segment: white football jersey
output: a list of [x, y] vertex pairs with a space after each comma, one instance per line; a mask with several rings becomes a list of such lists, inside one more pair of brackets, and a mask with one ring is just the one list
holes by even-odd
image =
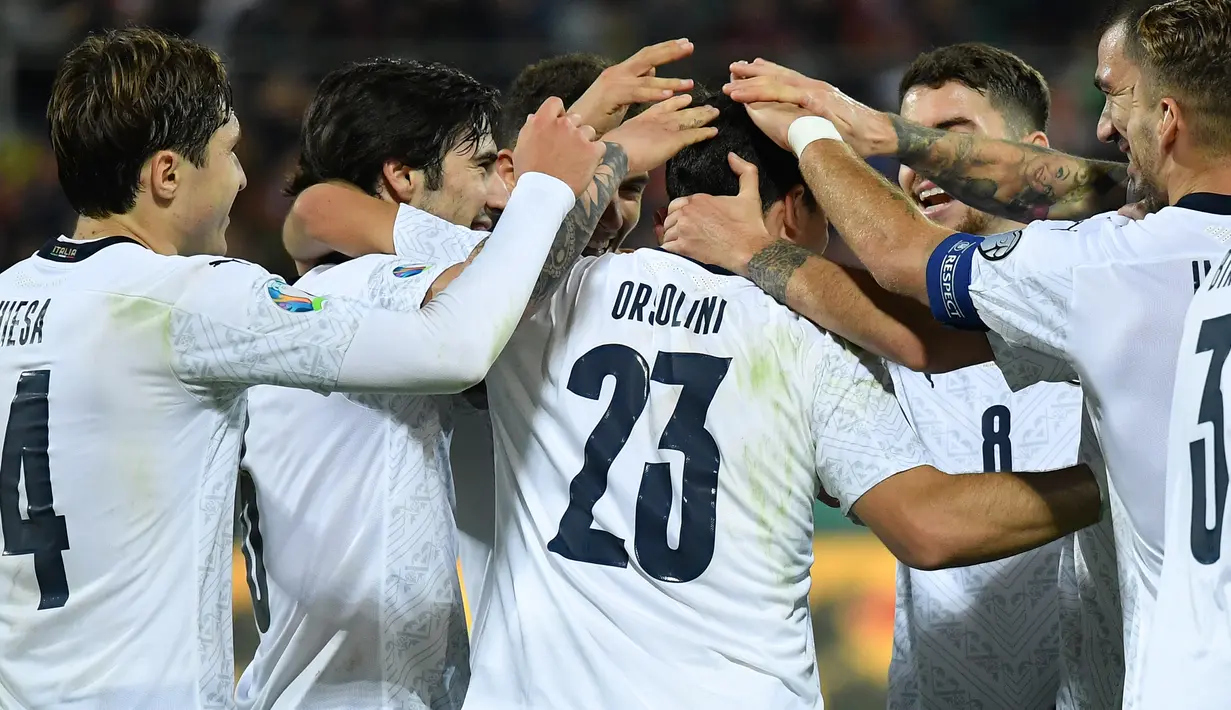
[[[977, 324], [980, 320], [1017, 348], [1003, 352], [1006, 378], [1012, 385], [1080, 378], [1093, 430], [1106, 460], [1123, 618], [1125, 670], [1123, 707], [1134, 708], [1142, 651], [1146, 645], [1163, 552], [1166, 435], [1160, 424], [1170, 407], [1184, 316], [1197, 284], [1226, 251], [1225, 239], [1231, 228], [1231, 196], [1194, 194], [1138, 222], [1111, 213], [1080, 222], [1040, 221], [1018, 231], [985, 240], [957, 233], [938, 247], [929, 264], [928, 284], [934, 314], [954, 324]], [[1101, 629], [1110, 609], [1090, 607], [1087, 622]], [[1093, 554], [1086, 550], [1087, 562], [1108, 570]], [[1115, 707], [1120, 704], [1109, 699], [1097, 707]], [[1087, 644], [1086, 651], [1097, 651], [1101, 644]], [[1078, 535], [1079, 550], [1087, 538]], [[1100, 587], [1113, 581], [1096, 579]]]
[[1231, 567], [1224, 553], [1231, 551], [1231, 542], [1225, 522], [1228, 482], [1226, 392], [1231, 391], [1230, 372], [1225, 366], [1231, 346], [1231, 254], [1211, 274], [1189, 308], [1179, 355], [1168, 445], [1166, 543], [1163, 569], [1143, 672], [1141, 710], [1168, 710], [1182, 705], [1187, 710], [1225, 710], [1231, 697]]
[[[472, 619], [478, 616], [487, 564], [495, 539], [495, 494], [494, 461], [491, 421], [486, 406], [475, 407], [468, 396], [456, 397], [452, 413], [453, 436], [450, 454], [456, 501], [455, 509], [459, 538], [459, 565], [461, 572], [463, 596]], [[485, 400], [485, 388], [480, 397]]]
[[[469, 678], [468, 635], [456, 570], [457, 546], [449, 461], [450, 397], [380, 394], [325, 396], [281, 387], [257, 387], [250, 392], [250, 420], [245, 439], [240, 519], [248, 573], [261, 640], [254, 659], [242, 675], [236, 694], [241, 709], [460, 708]], [[349, 297], [393, 311], [418, 310], [430, 286], [446, 268], [464, 261], [486, 233], [450, 228], [429, 214], [403, 205], [395, 222], [396, 256], [372, 255], [308, 272], [296, 285], [315, 293]]]
[[234, 495], [248, 385], [268, 382], [326, 391], [336, 386], [365, 311], [356, 304], [310, 297], [254, 265], [224, 257], [163, 257], [122, 236], [90, 241], [59, 239], [0, 275], [0, 394], [5, 431], [0, 476], [0, 708], [107, 710], [227, 708], [232, 704], [231, 566]]
[[[898, 564], [893, 655], [889, 675], [889, 710], [923, 710], [939, 707], [1015, 708], [1022, 710], [1051, 710], [1056, 704], [1060, 682], [1058, 584], [1060, 549], [1072, 539], [1068, 537], [1028, 552], [994, 562], [946, 570], [922, 571]], [[1081, 391], [1070, 383], [1041, 383], [1013, 393], [995, 364], [976, 365], [945, 374], [927, 375], [890, 363], [895, 392], [907, 418], [941, 470], [954, 472], [1054, 470], [1075, 464], [1080, 435]]]
[[813, 327], [745, 280], [658, 250], [583, 259], [551, 302], [520, 327], [487, 379], [496, 453], [497, 501], [496, 545], [489, 566], [474, 636], [469, 710], [552, 709], [772, 708], [782, 710], [822, 708], [808, 601], [812, 558], [813, 504], [822, 484], [847, 513], [858, 498], [887, 477], [930, 461], [888, 389], [880, 362]]

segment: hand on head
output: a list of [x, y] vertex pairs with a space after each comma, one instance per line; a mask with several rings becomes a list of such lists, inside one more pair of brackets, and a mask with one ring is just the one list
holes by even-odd
[[529, 116], [519, 134], [514, 154], [514, 167], [518, 176], [528, 172], [544, 173], [564, 181], [578, 197], [587, 190], [605, 151], [605, 145], [595, 141], [595, 132], [592, 127], [582, 124], [582, 118], [576, 114], [566, 114], [561, 99], [552, 97], [545, 101], [536, 113]]
[[718, 196], [696, 194], [680, 197], [671, 202], [662, 226], [661, 244], [665, 250], [739, 273], [753, 255], [774, 241], [765, 227], [759, 185], [759, 175], [756, 166], [729, 152], [728, 163], [739, 178], [740, 191], [735, 196]]
[[584, 123], [593, 127], [600, 137], [620, 125], [632, 104], [656, 102], [672, 97], [676, 92], [689, 91], [693, 86], [693, 80], [656, 77], [657, 67], [690, 56], [695, 48], [688, 39], [675, 39], [645, 47], [621, 63], [608, 67], [575, 103], [569, 108], [569, 112], [581, 115]]
[[[847, 96], [831, 84], [807, 77], [786, 67], [759, 58], [752, 62], [739, 61], [730, 65], [731, 81], [723, 87], [724, 92], [733, 99], [747, 105], [778, 104], [792, 105], [812, 115], [824, 117], [833, 123], [845, 141], [861, 155], [866, 156], [880, 154], [885, 148], [886, 128], [891, 133], [887, 114], [873, 109]], [[781, 120], [770, 122], [763, 117], [756, 123], [774, 140], [786, 149], [786, 129]]]

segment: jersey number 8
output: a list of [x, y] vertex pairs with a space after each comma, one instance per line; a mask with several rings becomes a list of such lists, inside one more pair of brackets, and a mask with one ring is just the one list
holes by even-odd
[[662, 352], [656, 357], [652, 373], [642, 355], [627, 346], [609, 343], [590, 350], [574, 363], [567, 387], [573, 394], [598, 401], [604, 380], [610, 375], [616, 381], [609, 405], [585, 443], [582, 468], [570, 483], [570, 503], [562, 516], [557, 535], [548, 543], [549, 550], [571, 560], [615, 567], [626, 567], [629, 559], [622, 539], [607, 531], [593, 528], [595, 504], [606, 492], [610, 468], [629, 437], [648, 400], [651, 381], [681, 387], [678, 403], [659, 440], [658, 447], [684, 453], [680, 534], [678, 546], [673, 550], [667, 542], [667, 527], [672, 501], [670, 463], [662, 462], [644, 464], [637, 502], [634, 529], [634, 550], [641, 567], [656, 580], [675, 583], [693, 581], [707, 569], [715, 550], [716, 508], [720, 458], [718, 446], [705, 427], [708, 409], [729, 367], [730, 359], [695, 353]]

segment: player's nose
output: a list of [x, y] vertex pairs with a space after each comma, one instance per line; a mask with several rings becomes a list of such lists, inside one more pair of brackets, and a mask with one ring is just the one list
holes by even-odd
[[485, 204], [489, 211], [501, 211], [506, 207], [509, 196], [509, 192], [507, 187], [503, 181], [498, 176], [495, 176], [487, 181], [486, 199]]
[[1104, 143], [1113, 143], [1117, 141], [1119, 137], [1119, 133], [1114, 126], [1111, 116], [1111, 110], [1110, 101], [1106, 102], [1097, 122], [1096, 133], [1099, 140]]

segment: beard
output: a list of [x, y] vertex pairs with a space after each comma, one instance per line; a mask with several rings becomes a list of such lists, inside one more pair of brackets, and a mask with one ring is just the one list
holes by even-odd
[[961, 217], [953, 228], [957, 232], [961, 232], [974, 235], [983, 236], [989, 236], [988, 231], [995, 218], [993, 215], [968, 207], [967, 206]]
[[1135, 175], [1130, 175], [1126, 183], [1127, 197], [1127, 204], [1141, 203], [1147, 214], [1156, 213], [1168, 204], [1164, 190], [1145, 177], [1145, 172]]

